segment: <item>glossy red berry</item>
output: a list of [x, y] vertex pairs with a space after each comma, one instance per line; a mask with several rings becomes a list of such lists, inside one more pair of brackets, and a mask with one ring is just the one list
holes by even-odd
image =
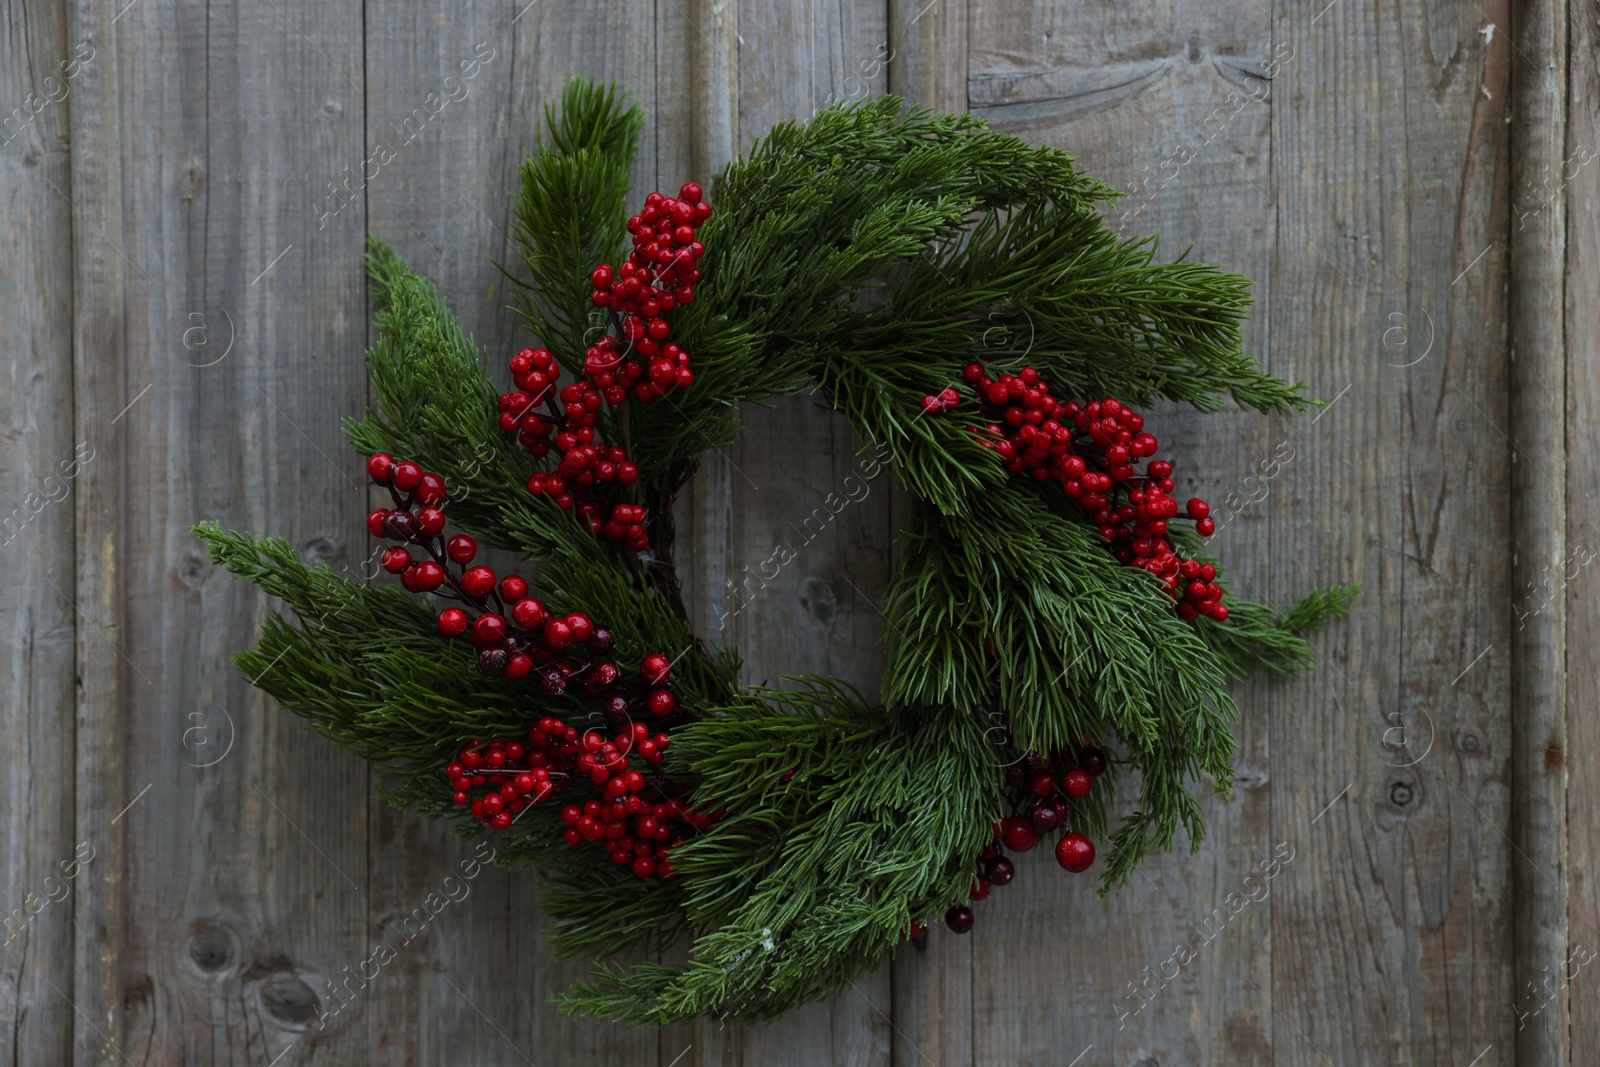
[[1041, 771], [1032, 775], [1030, 782], [1030, 787], [1035, 794], [1041, 797], [1048, 797], [1056, 791], [1056, 783], [1054, 777], [1047, 771]]
[[537, 599], [526, 598], [517, 601], [512, 608], [512, 618], [516, 625], [525, 630], [533, 630], [544, 624], [548, 617], [548, 613]]
[[377, 453], [368, 458], [367, 469], [369, 476], [376, 483], [381, 485], [388, 484], [394, 473], [396, 464], [392, 457], [384, 453]]
[[404, 461], [395, 465], [392, 477], [392, 483], [397, 490], [403, 493], [408, 493], [416, 489], [422, 482], [424, 473], [421, 467], [414, 462]]
[[503, 617], [494, 613], [485, 613], [477, 618], [472, 625], [472, 643], [479, 648], [488, 648], [502, 642], [506, 635], [506, 625]]
[[380, 562], [384, 569], [394, 574], [398, 574], [406, 570], [412, 564], [412, 558], [409, 551], [405, 548], [400, 546], [392, 546], [384, 550], [380, 557]]
[[451, 561], [463, 565], [468, 563], [476, 556], [477, 548], [475, 540], [467, 534], [457, 534], [449, 538], [446, 545], [446, 554]]
[[469, 624], [467, 613], [461, 609], [452, 607], [445, 609], [439, 613], [437, 623], [440, 635], [450, 638], [456, 637], [466, 632]]
[[445, 502], [447, 495], [447, 490], [445, 480], [437, 474], [432, 472], [424, 472], [417, 487], [417, 502], [429, 508], [437, 508]]
[[503, 601], [513, 604], [527, 596], [529, 587], [525, 579], [518, 576], [512, 575], [501, 579], [499, 586], [499, 594]]
[[437, 563], [431, 560], [420, 562], [408, 572], [414, 574], [413, 583], [417, 591], [427, 592], [437, 589], [444, 583], [445, 577], [444, 569]]
[[436, 536], [442, 532], [445, 527], [446, 519], [444, 513], [435, 507], [426, 507], [419, 512], [416, 518], [417, 525], [421, 532], [429, 537]]
[[1093, 863], [1095, 855], [1094, 845], [1087, 837], [1079, 833], [1073, 832], [1065, 835], [1058, 841], [1055, 849], [1056, 859], [1063, 868], [1074, 873], [1080, 873], [1088, 869]]
[[655, 689], [650, 694], [647, 701], [647, 706], [651, 715], [661, 718], [671, 715], [677, 710], [678, 702], [674, 693], [668, 689]]
[[641, 676], [652, 685], [659, 686], [666, 681], [670, 673], [671, 665], [670, 661], [664, 654], [657, 652], [646, 655], [641, 662]]
[[1063, 779], [1063, 789], [1070, 798], [1080, 798], [1088, 795], [1093, 788], [1093, 778], [1089, 772], [1081, 768], [1074, 768], [1066, 773]]
[[1030, 820], [1017, 816], [1005, 818], [1002, 838], [1006, 846], [1016, 852], [1024, 852], [1030, 850], [1037, 842], [1039, 834]]
[[963, 905], [954, 905], [946, 913], [945, 919], [947, 927], [954, 933], [963, 934], [971, 930], [975, 922], [975, 917], [971, 908]]
[[551, 648], [558, 650], [564, 649], [572, 644], [573, 637], [571, 628], [563, 618], [551, 618], [544, 624], [543, 633], [543, 642]]
[[495, 585], [495, 574], [491, 568], [484, 566], [474, 566], [465, 571], [461, 577], [460, 582], [463, 591], [469, 596], [475, 598], [486, 597]]

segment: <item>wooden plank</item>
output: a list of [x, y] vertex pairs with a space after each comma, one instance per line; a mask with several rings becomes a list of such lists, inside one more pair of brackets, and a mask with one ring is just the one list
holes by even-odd
[[0, 743], [0, 855], [0, 968], [0, 1065], [68, 1061], [73, 1029], [72, 894], [99, 876], [92, 851], [78, 852], [73, 834], [74, 635], [74, 501], [80, 467], [94, 460], [93, 448], [78, 452], [72, 405], [72, 247], [65, 238], [73, 226], [68, 102], [79, 87], [83, 62], [95, 60], [93, 49], [77, 50], [67, 35], [65, 4], [28, 5], [13, 32], [0, 41], [0, 199], [0, 234], [9, 252], [9, 268], [0, 274], [0, 301], [8, 310], [12, 356], [0, 394], [0, 559], [9, 574], [0, 598]]
[[267, 598], [213, 568], [184, 526], [202, 518], [287, 536], [308, 560], [356, 565], [364, 554], [360, 469], [344, 447], [336, 418], [361, 406], [364, 305], [359, 202], [342, 209], [340, 226], [319, 227], [315, 201], [323, 184], [362, 157], [360, 5], [273, 5], [208, 12], [189, 3], [149, 0], [132, 7], [99, 3], [76, 8], [77, 29], [104, 51], [74, 109], [74, 186], [85, 221], [74, 242], [78, 258], [76, 382], [81, 432], [113, 433], [79, 500], [79, 606], [87, 620], [80, 628], [79, 836], [106, 836], [107, 891], [78, 898], [78, 1059], [112, 1062], [134, 1050], [153, 1061], [348, 1062], [361, 1058], [366, 1036], [347, 1009], [335, 1014], [329, 986], [366, 957], [365, 763], [304, 731], [238, 676], [228, 654], [255, 641]]
[[[393, 244], [415, 269], [438, 282], [470, 331], [490, 350], [492, 372], [509, 385], [504, 366], [512, 352], [531, 341], [520, 321], [508, 311], [504, 282], [490, 260], [515, 264], [511, 215], [520, 162], [534, 146], [535, 124], [574, 74], [613, 81], [653, 115], [657, 109], [650, 39], [636, 30], [652, 9], [639, 3], [602, 9], [568, 2], [512, 6], [474, 2], [453, 10], [449, 25], [440, 25], [435, 12], [411, 3], [383, 2], [367, 9], [368, 152], [388, 144], [396, 157], [366, 189], [368, 232]], [[657, 1054], [657, 1033], [559, 1014], [549, 1000], [589, 970], [586, 961], [557, 961], [547, 945], [538, 911], [538, 877], [530, 870], [506, 871], [486, 869], [468, 886], [470, 894], [393, 965], [404, 968], [375, 989], [366, 1021], [368, 1062], [546, 1063], [555, 1049], [563, 1063], [641, 1063]], [[375, 804], [368, 829], [373, 880], [370, 937], [379, 938], [471, 853], [440, 827]], [[449, 101], [422, 133], [405, 121], [432, 91]], [[649, 131], [637, 173], [641, 196], [655, 178]]]
[[[1567, 684], [1566, 717], [1568, 772], [1566, 800], [1569, 846], [1566, 876], [1570, 946], [1567, 959], [1539, 976], [1537, 1004], [1548, 998], [1547, 977], [1568, 1002], [1571, 1039], [1568, 1062], [1579, 1065], [1600, 1059], [1600, 1016], [1584, 1007], [1593, 995], [1584, 966], [1600, 948], [1600, 885], [1594, 873], [1600, 866], [1600, 719], [1594, 712], [1600, 701], [1600, 598], [1595, 595], [1596, 570], [1592, 565], [1600, 551], [1600, 371], [1600, 216], [1581, 208], [1566, 212], [1566, 349], [1567, 558], [1548, 580], [1549, 591], [1567, 599]], [[1569, 138], [1559, 177], [1570, 205], [1600, 203], [1600, 167], [1596, 167], [1596, 119], [1600, 114], [1600, 81], [1596, 72], [1600, 40], [1594, 20], [1569, 17]], [[1521, 203], [1513, 201], [1513, 220], [1538, 206], [1543, 188]]]
[[120, 457], [126, 455], [127, 428], [108, 421], [126, 404], [124, 361], [104, 354], [120, 352], [127, 345], [123, 287], [144, 281], [122, 249], [128, 246], [117, 189], [121, 168], [117, 98], [119, 59], [105, 30], [112, 15], [109, 4], [78, 1], [67, 5], [67, 40], [87, 42], [97, 58], [80, 72], [70, 116], [71, 182], [65, 194], [71, 199], [73, 404], [76, 441], [96, 431], [98, 466], [92, 463], [79, 474], [75, 502], [75, 588], [71, 590], [76, 618], [91, 614], [96, 627], [76, 626], [76, 705], [74, 788], [75, 839], [90, 841], [101, 867], [96, 878], [84, 880], [74, 898], [73, 985], [67, 992], [73, 1008], [72, 1060], [95, 1061], [108, 1055], [108, 1043], [115, 1041], [124, 962], [120, 934], [126, 915], [124, 832], [112, 819], [129, 800], [123, 755], [121, 702], [126, 673], [115, 647], [122, 638], [124, 533], [119, 522], [121, 498]]
[[1507, 664], [1506, 477], [1504, 323], [1506, 37], [1484, 31], [1477, 11], [1424, 3], [1379, 19], [1369, 7], [1339, 4], [1320, 17], [1292, 4], [1277, 10], [1278, 38], [1296, 57], [1273, 87], [1273, 183], [1267, 191], [1278, 232], [1271, 328], [1276, 349], [1317, 355], [1305, 372], [1318, 392], [1337, 403], [1321, 414], [1272, 524], [1270, 547], [1285, 574], [1266, 591], [1276, 599], [1292, 585], [1361, 579], [1366, 588], [1349, 621], [1311, 639], [1320, 653], [1317, 672], [1284, 688], [1286, 721], [1272, 729], [1272, 773], [1286, 787], [1273, 806], [1274, 837], [1294, 842], [1300, 858], [1273, 911], [1272, 1052], [1284, 1062], [1468, 1062], [1492, 1048], [1503, 1057], [1513, 1041], [1506, 932], [1513, 856], [1506, 838]]
[[[1565, 412], [1566, 352], [1564, 281], [1566, 270], [1566, 185], [1555, 179], [1548, 199], [1530, 223], [1522, 216], [1510, 231], [1509, 342], [1511, 357], [1508, 436], [1516, 455], [1510, 477], [1512, 589], [1541, 588], [1553, 569], [1566, 567], [1566, 431], [1554, 412]], [[1516, 990], [1539, 988], [1552, 971], [1566, 972], [1568, 956], [1566, 706], [1566, 597], [1554, 593], [1542, 609], [1519, 616], [1510, 643], [1512, 672], [1511, 813], [1509, 832], [1525, 855], [1513, 867], [1513, 946]], [[1559, 174], [1568, 156], [1566, 117], [1568, 30], [1566, 5], [1557, 0], [1518, 5], [1511, 29], [1517, 51], [1511, 65], [1510, 133], [1511, 181], [1517, 191]], [[1571, 994], [1557, 990], [1535, 1015], [1518, 1017], [1517, 1061], [1558, 1065], [1568, 1063]]]
[[[1155, 859], [1122, 890], [1097, 904], [1094, 879], [1066, 876], [1045, 849], [1022, 860], [1016, 882], [983, 902], [973, 935], [973, 1062], [1134, 1063], [1257, 1062], [1270, 1043], [1270, 1012], [1247, 983], [1266, 989], [1271, 979], [1270, 895], [1295, 874], [1293, 864], [1273, 866], [1270, 716], [1279, 692], [1268, 683], [1238, 686], [1237, 784], [1230, 800], [1202, 794], [1208, 837], [1199, 855], [1182, 848]], [[1130, 191], [1107, 221], [1126, 236], [1161, 233], [1165, 259], [1193, 245], [1192, 257], [1237, 271], [1254, 280], [1258, 309], [1272, 306], [1273, 223], [1255, 188], [1268, 186], [1271, 165], [1269, 83], [1261, 74], [1272, 55], [1272, 17], [1267, 3], [1247, 3], [1184, 13], [1185, 42], [1175, 37], [1173, 10], [1160, 4], [1127, 5], [1092, 16], [1080, 8], [1017, 11], [991, 4], [973, 8], [969, 84], [974, 109], [999, 129], [1071, 150], [1085, 169]], [[1224, 498], [1249, 498], [1257, 485], [1277, 490], [1260, 472], [1305, 425], [1230, 411], [1203, 416], [1166, 403], [1147, 412], [1147, 423], [1176, 467], [1181, 496], [1202, 495], [1224, 514]], [[1274, 501], [1269, 495], [1224, 524], [1213, 549], [1227, 566], [1236, 596], [1247, 597], [1273, 573], [1266, 533]], [[1271, 319], [1258, 313], [1246, 326], [1246, 347], [1259, 358], [1271, 357]], [[1129, 788], [1118, 800], [1124, 812], [1136, 803]]]

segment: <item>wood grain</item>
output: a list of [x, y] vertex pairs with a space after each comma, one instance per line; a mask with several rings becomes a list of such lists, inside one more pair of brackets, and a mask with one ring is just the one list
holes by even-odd
[[90, 67], [74, 120], [75, 195], [98, 231], [78, 231], [77, 406], [81, 433], [106, 437], [104, 467], [89, 466], [79, 511], [79, 560], [80, 656], [79, 835], [106, 842], [106, 892], [79, 897], [79, 1060], [259, 1062], [344, 1062], [363, 1056], [364, 1033], [339, 1025], [316, 1029], [328, 982], [366, 955], [365, 764], [305, 733], [237, 675], [228, 654], [255, 641], [266, 598], [211, 567], [185, 526], [206, 517], [243, 529], [280, 531], [312, 562], [359, 561], [362, 491], [336, 424], [362, 397], [362, 306], [360, 205], [348, 207], [348, 226], [319, 230], [296, 176], [330, 176], [361, 156], [360, 7], [294, 4], [205, 11], [204, 6], [156, 0], [119, 12], [107, 4], [81, 10], [75, 36], [90, 36], [107, 61]]
[[[1275, 835], [1300, 843], [1304, 866], [1274, 911], [1274, 1052], [1288, 1061], [1468, 1062], [1491, 1046], [1503, 1053], [1512, 1040], [1507, 960], [1511, 849], [1499, 830], [1507, 824], [1508, 683], [1503, 519], [1509, 454], [1504, 437], [1505, 38], [1481, 34], [1477, 13], [1413, 5], [1380, 22], [1365, 8], [1340, 4], [1317, 23], [1283, 14], [1283, 35], [1297, 51], [1284, 86], [1274, 86], [1274, 203], [1278, 218], [1279, 299], [1270, 310], [1275, 345], [1317, 353], [1319, 393], [1349, 390], [1316, 421], [1320, 444], [1309, 449], [1273, 529], [1272, 552], [1314, 583], [1362, 579], [1366, 590], [1348, 622], [1317, 638], [1318, 672], [1288, 687], [1290, 721], [1273, 729], [1274, 763], [1292, 784], [1274, 810]], [[1372, 43], [1357, 56], [1342, 46], [1354, 35]]]
[[1596, 121], [1600, 116], [1600, 35], [1593, 20], [1573, 17], [1569, 22], [1569, 115], [1563, 167], [1555, 179], [1564, 183], [1567, 202], [1565, 280], [1567, 557], [1550, 584], [1566, 601], [1566, 722], [1568, 847], [1567, 868], [1569, 959], [1551, 967], [1551, 975], [1568, 1007], [1571, 1039], [1569, 1063], [1590, 1063], [1600, 1056], [1600, 1014], [1594, 1010], [1596, 984], [1591, 961], [1600, 948], [1600, 884], [1595, 876], [1600, 859], [1600, 719], [1594, 714], [1600, 699], [1600, 598], [1595, 595], [1595, 559], [1600, 553], [1600, 312], [1600, 216], [1584, 207], [1600, 202], [1600, 139]]
[[72, 895], [103, 872], [95, 867], [92, 852], [77, 852], [73, 821], [74, 654], [77, 618], [70, 602], [75, 589], [74, 514], [80, 456], [72, 403], [73, 276], [71, 162], [67, 151], [70, 101], [83, 66], [68, 38], [64, 7], [29, 7], [19, 28], [0, 40], [0, 234], [8, 251], [7, 269], [0, 270], [0, 303], [6, 310], [13, 355], [0, 384], [0, 559], [8, 575], [0, 597], [0, 768], [0, 856], [0, 1007], [0, 1065], [52, 1062], [64, 1056], [74, 1030]]
[[[1567, 556], [1565, 425], [1566, 341], [1563, 282], [1566, 265], [1566, 185], [1557, 179], [1535, 219], [1510, 230], [1509, 350], [1511, 355], [1508, 438], [1516, 454], [1510, 477], [1512, 572], [1513, 590], [1538, 590], [1540, 608], [1520, 615], [1511, 636], [1512, 694], [1512, 806], [1509, 832], [1524, 854], [1513, 866], [1513, 947], [1516, 990], [1537, 989], [1551, 973], [1565, 973], [1568, 961], [1566, 704], [1566, 597], [1553, 589], [1543, 598], [1552, 572], [1565, 573]], [[1567, 84], [1568, 24], [1566, 5], [1548, 0], [1517, 5], [1511, 27], [1517, 54], [1512, 62], [1510, 132], [1513, 187], [1519, 190], [1561, 170], [1568, 157], [1565, 91]], [[1519, 1062], [1568, 1063], [1570, 997], [1557, 987], [1532, 1017], [1519, 1016], [1516, 1045]]]

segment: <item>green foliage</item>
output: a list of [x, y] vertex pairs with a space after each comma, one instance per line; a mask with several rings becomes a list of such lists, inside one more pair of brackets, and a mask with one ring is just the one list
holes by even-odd
[[[367, 354], [376, 405], [346, 430], [356, 448], [412, 458], [448, 479], [451, 523], [534, 563], [539, 596], [558, 610], [583, 609], [613, 628], [625, 671], [654, 649], [676, 657], [673, 686], [692, 720], [675, 728], [665, 768], [718, 823], [675, 850], [676, 880], [646, 882], [561, 841], [555, 805], [533, 805], [495, 843], [503, 862], [537, 865], [549, 878], [541, 896], [556, 951], [597, 957], [692, 938], [686, 964], [603, 965], [562, 999], [564, 1009], [646, 1025], [728, 1013], [762, 1020], [837, 991], [887, 955], [913, 920], [930, 921], [969, 890], [972, 860], [1015, 795], [1003, 769], [1025, 753], [1099, 742], [1138, 784], [1135, 810], [1115, 814], [1109, 781], [1076, 811], [1077, 824], [1103, 842], [1102, 892], [1121, 883], [1151, 850], [1203, 838], [1195, 780], [1229, 788], [1234, 707], [1226, 685], [1257, 670], [1286, 674], [1315, 664], [1302, 634], [1348, 609], [1355, 586], [1315, 592], [1286, 613], [1231, 599], [1228, 622], [1181, 622], [1152, 576], [1118, 564], [1062, 494], [1009, 476], [973, 436], [975, 403], [959, 372], [976, 358], [1006, 370], [1034, 364], [1059, 394], [1285, 411], [1313, 404], [1298, 387], [1261, 374], [1239, 346], [1247, 283], [1207, 265], [1156, 262], [1152, 242], [1119, 240], [1100, 219], [1111, 189], [1079, 172], [1066, 154], [888, 98], [781, 125], [715, 179], [696, 302], [673, 313], [674, 336], [693, 356], [695, 388], [606, 416], [604, 436], [624, 441], [654, 491], [669, 494], [706, 452], [738, 436], [740, 404], [811, 390], [851, 418], [863, 441], [885, 449], [914, 502], [890, 584], [882, 708], [826, 678], [788, 678], [783, 689], [740, 687], [736, 652], [702, 646], [650, 567], [668, 566], [594, 538], [551, 502], [522, 489], [536, 462], [501, 433], [485, 356], [435, 289], [378, 242], [369, 255], [379, 341]], [[481, 675], [468, 649], [437, 637], [431, 610], [412, 596], [301, 565], [287, 544], [198, 525], [214, 561], [282, 600], [294, 617], [271, 616], [259, 647], [236, 658], [254, 682], [323, 733], [389, 770], [388, 798], [474, 835], [483, 829], [449, 801], [439, 770], [464, 738], [520, 735], [542, 713], [586, 726], [592, 711], [574, 695], [529, 704], [528, 688]], [[624, 249], [630, 170], [644, 116], [609, 88], [574, 80], [522, 170], [516, 213], [518, 312], [570, 370], [578, 366], [597, 317], [589, 302], [589, 269]], [[919, 399], [950, 385], [966, 399], [955, 412], [924, 418]]]

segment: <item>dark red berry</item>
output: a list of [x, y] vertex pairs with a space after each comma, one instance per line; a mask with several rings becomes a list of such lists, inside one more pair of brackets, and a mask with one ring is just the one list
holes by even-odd
[[1024, 852], [1030, 850], [1037, 842], [1039, 835], [1030, 820], [1016, 816], [1006, 818], [1004, 825], [1003, 839], [1007, 847], [1016, 852]]
[[969, 907], [961, 905], [956, 905], [947, 910], [945, 918], [947, 927], [954, 933], [963, 934], [971, 930], [975, 922], [975, 915]]
[[1072, 798], [1080, 798], [1088, 795], [1093, 785], [1093, 777], [1088, 771], [1082, 768], [1074, 768], [1066, 773], [1063, 779], [1063, 787], [1066, 794]]
[[1015, 872], [1014, 866], [1009, 859], [1003, 856], [999, 856], [989, 862], [984, 869], [984, 877], [994, 886], [1005, 886], [1013, 880]]
[[470, 562], [476, 555], [477, 547], [475, 540], [467, 534], [457, 534], [448, 539], [446, 546], [447, 556], [455, 563], [464, 565]]

